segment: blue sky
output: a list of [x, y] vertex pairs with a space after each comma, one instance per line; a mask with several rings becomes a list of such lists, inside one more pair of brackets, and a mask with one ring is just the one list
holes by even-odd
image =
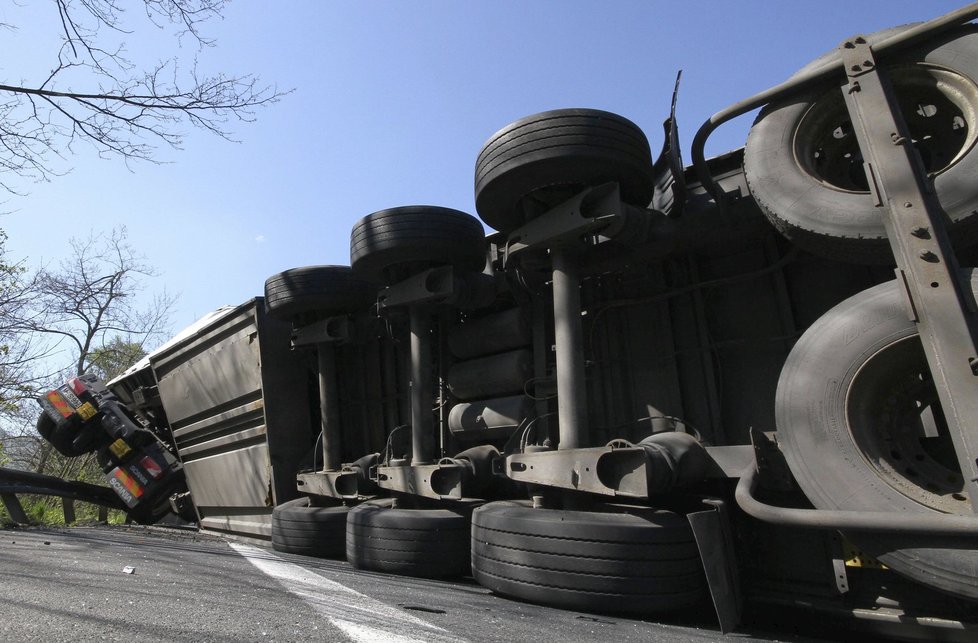
[[[180, 295], [172, 320], [175, 331], [223, 304], [237, 304], [259, 294], [270, 274], [302, 265], [349, 263], [349, 231], [357, 219], [376, 210], [408, 204], [442, 205], [474, 213], [473, 166], [482, 144], [494, 131], [523, 116], [560, 107], [590, 107], [616, 112], [639, 124], [657, 153], [677, 69], [683, 69], [678, 118], [685, 160], [694, 131], [715, 111], [777, 83], [848, 36], [935, 17], [963, 4], [941, 0], [705, 1], [481, 1], [355, 2], [238, 0], [204, 30], [219, 46], [199, 53], [185, 41], [183, 49], [151, 28], [128, 38], [133, 56], [149, 61], [173, 55], [198, 56], [200, 68], [254, 74], [293, 93], [258, 114], [257, 122], [234, 127], [237, 144], [188, 128], [183, 151], [160, 149], [161, 165], [102, 160], [83, 147], [61, 168], [72, 172], [49, 183], [19, 184], [27, 196], [7, 196], [0, 225], [7, 233], [10, 259], [26, 258], [33, 265], [56, 262], [67, 251], [69, 238], [126, 224], [131, 242], [163, 275], [149, 285]], [[58, 25], [54, 3], [31, 2], [28, 7], [0, 7], [0, 19], [20, 28], [1, 37], [8, 43], [0, 60], [0, 81], [30, 83], [52, 66]], [[720, 129], [707, 148], [711, 155], [742, 146], [750, 123], [749, 116]]]

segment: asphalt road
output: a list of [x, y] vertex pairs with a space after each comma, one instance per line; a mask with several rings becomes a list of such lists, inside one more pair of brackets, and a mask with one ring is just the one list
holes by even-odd
[[355, 571], [345, 562], [286, 555], [267, 548], [197, 533], [156, 528], [99, 526], [64, 529], [0, 529], [0, 641], [312, 641], [535, 641], [612, 641], [616, 642], [743, 641], [801, 640], [785, 634], [737, 633], [722, 637], [709, 613], [683, 614], [681, 622], [663, 623], [585, 614], [519, 603], [494, 595], [470, 580], [455, 582], [429, 581]]

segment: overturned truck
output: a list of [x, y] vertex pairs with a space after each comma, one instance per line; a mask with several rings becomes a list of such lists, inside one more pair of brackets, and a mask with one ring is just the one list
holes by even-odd
[[[352, 229], [350, 265], [298, 267], [269, 277], [262, 298], [222, 311], [110, 385], [144, 423], [157, 425], [183, 470], [202, 527], [265, 538], [279, 551], [347, 559], [357, 568], [420, 577], [472, 576], [479, 584], [511, 598], [581, 610], [655, 616], [712, 601], [721, 629], [736, 628], [745, 602], [804, 606], [863, 617], [899, 630], [916, 621], [967, 638], [978, 602], [978, 273], [974, 272], [978, 239], [978, 32], [974, 5], [933, 21], [850, 39], [781, 85], [717, 114], [695, 135], [692, 168], [682, 164], [674, 115], [666, 121], [664, 150], [654, 163], [645, 134], [622, 116], [589, 109], [556, 110], [521, 119], [492, 135], [475, 161], [475, 203], [479, 217], [436, 206], [400, 206], [365, 216]], [[705, 138], [724, 121], [762, 106], [743, 150], [704, 159]]]

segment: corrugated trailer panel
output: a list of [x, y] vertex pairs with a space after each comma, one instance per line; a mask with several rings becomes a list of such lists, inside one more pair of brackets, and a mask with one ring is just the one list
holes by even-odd
[[178, 453], [185, 466], [188, 485], [196, 503], [202, 528], [242, 534], [270, 539], [271, 507], [295, 496], [295, 476], [301, 460], [311, 452], [313, 437], [303, 355], [290, 351], [290, 325], [265, 317], [263, 299], [257, 298], [221, 313], [195, 333], [150, 357], [162, 400], [168, 414]]

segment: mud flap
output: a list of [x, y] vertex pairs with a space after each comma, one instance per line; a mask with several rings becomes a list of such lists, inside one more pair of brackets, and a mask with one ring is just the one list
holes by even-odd
[[736, 561], [728, 510], [725, 502], [718, 499], [704, 499], [703, 502], [708, 508], [702, 511], [687, 514], [704, 569], [707, 582], [722, 634], [726, 634], [734, 630], [740, 624], [743, 602], [737, 570]]

